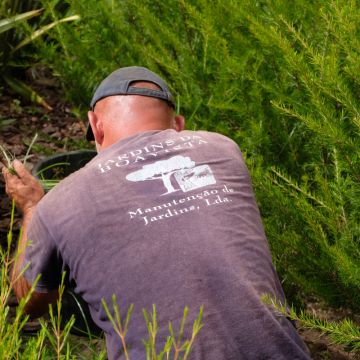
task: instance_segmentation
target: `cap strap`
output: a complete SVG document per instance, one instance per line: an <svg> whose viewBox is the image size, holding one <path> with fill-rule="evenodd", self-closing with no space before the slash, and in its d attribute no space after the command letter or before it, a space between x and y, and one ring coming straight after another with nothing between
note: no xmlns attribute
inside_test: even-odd
<svg viewBox="0 0 360 360"><path fill-rule="evenodd" d="M172 97L171 94L163 90L156 90L147 88L143 88L135 87L130 86L127 90L127 94L130 95L139 95L158 98L168 101L173 106L174 106L174 102Z"/></svg>

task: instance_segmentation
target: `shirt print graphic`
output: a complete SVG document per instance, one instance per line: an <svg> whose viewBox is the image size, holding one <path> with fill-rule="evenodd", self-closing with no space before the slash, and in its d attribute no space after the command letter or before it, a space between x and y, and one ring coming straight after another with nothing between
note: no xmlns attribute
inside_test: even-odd
<svg viewBox="0 0 360 360"><path fill-rule="evenodd" d="M165 160L162 160L149 164L143 166L140 170L130 173L126 176L126 180L135 182L161 179L164 187L166 191L162 195L169 194L181 190L182 192L186 192L210 185L216 184L216 181L212 171L209 165L204 165L196 166L195 162L191 160L191 158L178 155Z"/></svg>

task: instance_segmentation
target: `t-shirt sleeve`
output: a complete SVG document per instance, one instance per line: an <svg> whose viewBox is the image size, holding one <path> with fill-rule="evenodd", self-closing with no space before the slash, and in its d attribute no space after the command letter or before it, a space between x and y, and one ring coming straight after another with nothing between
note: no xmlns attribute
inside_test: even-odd
<svg viewBox="0 0 360 360"><path fill-rule="evenodd" d="M41 218L39 211L36 210L28 226L27 233L28 244L25 251L25 260L23 265L25 269L24 276L29 283L33 284L39 274L41 275L35 287L36 292L48 292L57 288L60 285L62 264L61 258L53 237L44 223Z"/></svg>

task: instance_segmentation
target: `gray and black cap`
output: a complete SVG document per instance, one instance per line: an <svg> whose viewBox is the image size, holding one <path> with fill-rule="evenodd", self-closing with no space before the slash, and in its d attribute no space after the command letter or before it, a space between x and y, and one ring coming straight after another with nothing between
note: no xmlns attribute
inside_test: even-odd
<svg viewBox="0 0 360 360"><path fill-rule="evenodd" d="M101 82L95 92L90 104L91 109L94 110L96 103L105 97L117 95L138 95L158 98L168 102L171 106L175 108L175 104L174 99L165 81L156 74L144 67L133 66L131 67L123 67L113 72ZM143 81L152 83L156 85L161 89L158 90L131 86L131 84L139 81ZM95 139L89 123L86 135L86 139L90 141Z"/></svg>

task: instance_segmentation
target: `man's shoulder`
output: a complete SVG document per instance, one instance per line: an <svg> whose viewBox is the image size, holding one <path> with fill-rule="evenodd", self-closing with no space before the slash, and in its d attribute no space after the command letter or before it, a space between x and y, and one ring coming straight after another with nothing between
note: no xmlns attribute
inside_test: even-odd
<svg viewBox="0 0 360 360"><path fill-rule="evenodd" d="M182 134L187 134L185 133L191 134L199 136L215 141L219 141L235 145L238 147L237 143L229 137L217 132L208 131L204 130L185 130L180 133Z"/></svg>
<svg viewBox="0 0 360 360"><path fill-rule="evenodd" d="M224 150L234 151L238 153L240 150L239 145L232 139L222 134L215 132L200 130L196 131L189 131L195 136L197 136L202 137L205 141L209 142L215 148L216 148L226 151ZM187 130L181 133L183 133L190 132Z"/></svg>

